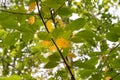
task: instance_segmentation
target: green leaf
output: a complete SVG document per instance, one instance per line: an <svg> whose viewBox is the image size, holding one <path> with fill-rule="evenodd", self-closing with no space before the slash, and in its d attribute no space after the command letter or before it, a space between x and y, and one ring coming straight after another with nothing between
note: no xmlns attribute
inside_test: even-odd
<svg viewBox="0 0 120 80"><path fill-rule="evenodd" d="M27 17L26 15L17 14L16 17L18 21L19 23L20 21L20 25L21 24L25 23L25 21Z"/></svg>
<svg viewBox="0 0 120 80"><path fill-rule="evenodd" d="M41 32L43 31L40 32L37 34L41 41L42 40L50 40L50 34L46 33L48 32Z"/></svg>
<svg viewBox="0 0 120 80"><path fill-rule="evenodd" d="M72 31L81 29L86 23L86 20L84 18L80 18L78 19L77 19L73 21L64 28L67 30L71 30Z"/></svg>
<svg viewBox="0 0 120 80"><path fill-rule="evenodd" d="M95 35L96 34L91 31L87 30L81 30L83 31L79 31L79 32L75 34L71 40L72 41L76 43L86 42L94 46L96 45L93 39L94 37L95 39L99 38Z"/></svg>
<svg viewBox="0 0 120 80"><path fill-rule="evenodd" d="M57 9L66 1L64 0L46 0L42 3L45 5L50 8L52 8L56 10Z"/></svg>
<svg viewBox="0 0 120 80"><path fill-rule="evenodd" d="M27 32L25 33L29 32L33 32L32 28L30 28L32 27L27 24L21 24L19 28L18 26L18 30L21 32Z"/></svg>
<svg viewBox="0 0 120 80"><path fill-rule="evenodd" d="M23 79L19 76L17 75L13 75L11 76L7 79L5 80L19 80Z"/></svg>
<svg viewBox="0 0 120 80"><path fill-rule="evenodd" d="M46 68L53 68L57 66L59 64L55 61L50 61L43 67Z"/></svg>
<svg viewBox="0 0 120 80"><path fill-rule="evenodd" d="M71 41L75 43L80 43L84 42L82 38L75 36L72 38L71 37Z"/></svg>
<svg viewBox="0 0 120 80"><path fill-rule="evenodd" d="M15 21L16 18L12 15L4 13L0 13L0 24L3 25L1 26L5 28L16 29L18 28L18 24L16 20Z"/></svg>
<svg viewBox="0 0 120 80"><path fill-rule="evenodd" d="M28 41L32 40L34 36L34 34L29 32L24 32L26 33L22 33L22 40L26 43L28 43Z"/></svg>
<svg viewBox="0 0 120 80"><path fill-rule="evenodd" d="M118 27L116 24L114 27L110 28L110 32L116 33L116 34L120 36L120 31L119 33L120 28L119 24Z"/></svg>
<svg viewBox="0 0 120 80"><path fill-rule="evenodd" d="M71 10L68 8L61 8L58 12L59 15L64 16L68 16L72 14L72 10Z"/></svg>
<svg viewBox="0 0 120 80"><path fill-rule="evenodd" d="M9 77L0 77L0 80L21 80L22 78L20 76L16 75L12 75Z"/></svg>
<svg viewBox="0 0 120 80"><path fill-rule="evenodd" d="M10 15L3 12L1 13L0 14L0 23L4 20L10 17Z"/></svg>
<svg viewBox="0 0 120 80"><path fill-rule="evenodd" d="M64 32L65 31L61 28L55 28L52 33L52 35L55 39L59 37L62 37Z"/></svg>
<svg viewBox="0 0 120 80"><path fill-rule="evenodd" d="M108 45L107 45L106 41L102 41L100 45L101 51L106 51L108 49Z"/></svg>
<svg viewBox="0 0 120 80"><path fill-rule="evenodd" d="M55 77L59 77L59 75L62 79L67 80L68 80L68 73L67 75L66 71L62 70L59 70L55 76Z"/></svg>
<svg viewBox="0 0 120 80"><path fill-rule="evenodd" d="M120 68L120 63L119 65L120 59L118 59L120 58L116 59L115 60L112 65L113 65L114 68Z"/></svg>
<svg viewBox="0 0 120 80"><path fill-rule="evenodd" d="M88 80L101 80L102 75L100 74L96 74L92 75L92 77Z"/></svg>
<svg viewBox="0 0 120 80"><path fill-rule="evenodd" d="M115 2L117 2L117 0L112 0Z"/></svg>
<svg viewBox="0 0 120 80"><path fill-rule="evenodd" d="M41 6L41 13L43 17L47 17L51 16L50 12L49 8L50 9L49 7L43 4Z"/></svg>
<svg viewBox="0 0 120 80"><path fill-rule="evenodd" d="M59 61L60 60L60 56L58 54L60 53L55 52L55 53L51 55L48 57L50 61Z"/></svg>
<svg viewBox="0 0 120 80"><path fill-rule="evenodd" d="M65 48L65 50L64 48L62 53L65 58L69 53L70 53L69 48Z"/></svg>
<svg viewBox="0 0 120 80"><path fill-rule="evenodd" d="M94 65L93 65L90 63L86 63L79 60L74 62L73 61L73 65L76 67L87 69L94 69Z"/></svg>
<svg viewBox="0 0 120 80"><path fill-rule="evenodd" d="M89 77L89 75L90 77L93 72L93 70L89 69L83 69L82 71L81 69L79 73L82 79L83 78L84 79Z"/></svg>
<svg viewBox="0 0 120 80"><path fill-rule="evenodd" d="M83 31L80 31L74 35L77 36L78 36L86 40L89 39L94 38L92 37L96 37L96 36L92 31L86 30L81 30Z"/></svg>
<svg viewBox="0 0 120 80"><path fill-rule="evenodd" d="M9 33L3 41L4 44L8 46L14 45L18 40L20 37L20 33L18 32L12 32L14 33Z"/></svg>
<svg viewBox="0 0 120 80"><path fill-rule="evenodd" d="M8 32L2 29L0 29L0 39L4 39L6 37L7 33Z"/></svg>
<svg viewBox="0 0 120 80"><path fill-rule="evenodd" d="M118 41L120 36L113 32L108 32L106 35L106 37L109 41L116 42Z"/></svg>

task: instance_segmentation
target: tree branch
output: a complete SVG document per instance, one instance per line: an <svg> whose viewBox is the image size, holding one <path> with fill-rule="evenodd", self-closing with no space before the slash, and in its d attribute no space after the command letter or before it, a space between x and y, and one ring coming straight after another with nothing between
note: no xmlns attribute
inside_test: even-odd
<svg viewBox="0 0 120 80"><path fill-rule="evenodd" d="M108 53L105 60L101 66L100 72L101 72L104 66L107 62L111 53L118 47L119 47L120 43L119 44L112 48Z"/></svg>
<svg viewBox="0 0 120 80"><path fill-rule="evenodd" d="M74 75L73 75L69 65L67 63L63 55L62 54L61 50L60 50L55 41L52 37L51 40L56 47L57 49L60 54L60 55L64 62L72 78L72 80L76 80L75 79ZM47 32L50 33L48 29L42 16L41 13L39 6L39 2L40 1L36 0L37 6L38 11L40 19L41 19L45 27Z"/></svg>
<svg viewBox="0 0 120 80"><path fill-rule="evenodd" d="M33 13L35 14L31 13L26 13L18 12L14 12L6 10L0 9L1 12L12 13L10 14L15 14L28 15L39 15L37 14Z"/></svg>

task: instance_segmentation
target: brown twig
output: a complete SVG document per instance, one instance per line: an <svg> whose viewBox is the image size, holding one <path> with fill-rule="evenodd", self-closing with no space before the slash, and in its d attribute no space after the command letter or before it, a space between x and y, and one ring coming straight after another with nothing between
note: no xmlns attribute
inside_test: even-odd
<svg viewBox="0 0 120 80"><path fill-rule="evenodd" d="M55 27L56 28L57 28L54 17L54 11L51 7L50 12L53 23Z"/></svg>
<svg viewBox="0 0 120 80"><path fill-rule="evenodd" d="M60 55L64 62L72 78L70 79L74 80L75 80L75 79L74 75L73 75L69 65L67 63L63 55L62 54L61 50L60 50L55 41L52 37L51 40L56 47L57 49L60 54ZM48 33L50 33L48 29L42 16L41 13L39 6L39 2L40 1L36 0L37 6L38 11L40 19L41 19Z"/></svg>

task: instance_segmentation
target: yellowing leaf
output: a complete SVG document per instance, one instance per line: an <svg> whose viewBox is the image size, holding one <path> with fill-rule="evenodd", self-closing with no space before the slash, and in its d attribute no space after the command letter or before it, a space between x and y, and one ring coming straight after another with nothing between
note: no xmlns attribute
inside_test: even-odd
<svg viewBox="0 0 120 80"><path fill-rule="evenodd" d="M53 29L52 20L51 19L47 21L46 24L48 30L50 33Z"/></svg>
<svg viewBox="0 0 120 80"><path fill-rule="evenodd" d="M66 48L70 46L69 40L68 42L67 40L63 38L60 38L56 40L56 44L61 48Z"/></svg>
<svg viewBox="0 0 120 80"><path fill-rule="evenodd" d="M28 11L30 11L30 12L34 10L37 4L35 3L37 2L34 2L30 4L29 7Z"/></svg>
<svg viewBox="0 0 120 80"><path fill-rule="evenodd" d="M104 79L106 80L110 80L111 78L112 77L108 76Z"/></svg>
<svg viewBox="0 0 120 80"><path fill-rule="evenodd" d="M76 58L76 55L72 53L70 53L69 52L68 57L72 58Z"/></svg>
<svg viewBox="0 0 120 80"><path fill-rule="evenodd" d="M51 44L51 42L49 41L43 41L41 42L43 46L49 47Z"/></svg>
<svg viewBox="0 0 120 80"><path fill-rule="evenodd" d="M62 19L57 18L58 23L59 23L61 28L64 28L65 24L63 23Z"/></svg>
<svg viewBox="0 0 120 80"><path fill-rule="evenodd" d="M28 24L33 25L35 21L35 17L33 16L31 16L28 20Z"/></svg>
<svg viewBox="0 0 120 80"><path fill-rule="evenodd" d="M108 72L109 70L109 68L107 66L105 69L105 72Z"/></svg>
<svg viewBox="0 0 120 80"><path fill-rule="evenodd" d="M56 51L57 50L56 46L51 46L49 49L49 51Z"/></svg>

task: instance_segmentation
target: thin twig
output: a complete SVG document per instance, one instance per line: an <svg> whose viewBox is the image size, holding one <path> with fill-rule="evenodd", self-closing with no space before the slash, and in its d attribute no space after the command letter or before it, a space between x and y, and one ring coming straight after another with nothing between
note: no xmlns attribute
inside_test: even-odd
<svg viewBox="0 0 120 80"><path fill-rule="evenodd" d="M76 80L75 79L74 75L73 75L69 65L67 63L63 55L62 54L61 50L60 50L55 41L52 37L51 40L56 47L58 51L60 54L60 55L62 58L66 66L67 67L70 74L72 78L72 80ZM45 21L44 21L42 16L41 13L39 6L38 2L39 4L39 2L40 1L36 0L38 12L39 12L40 19L41 19L48 33L50 33L45 23Z"/></svg>
<svg viewBox="0 0 120 80"><path fill-rule="evenodd" d="M36 0L38 12L38 14L43 23L45 27L47 32L49 33L49 31L45 22L43 18L39 7L39 3L38 2L40 1Z"/></svg>
<svg viewBox="0 0 120 80"><path fill-rule="evenodd" d="M105 60L101 66L100 72L101 72L103 67L107 62L109 58L110 53L112 53L118 46L119 48L120 42L119 44L112 48L108 53Z"/></svg>
<svg viewBox="0 0 120 80"><path fill-rule="evenodd" d="M54 17L54 11L51 7L50 12L53 23L55 27L56 28L57 28Z"/></svg>
<svg viewBox="0 0 120 80"><path fill-rule="evenodd" d="M52 16L56 16L58 11L65 5L65 1L55 12L54 10L54 14L51 14L53 15L48 18L49 19L53 18L52 17Z"/></svg>
<svg viewBox="0 0 120 80"><path fill-rule="evenodd" d="M17 12L11 11L0 9L1 12L4 12L12 14L16 14L27 15L40 15L38 14L33 13L29 13ZM55 12L54 10L54 14L51 15L55 16L56 14L59 10L60 9L64 6L65 3L63 3ZM47 18L50 19L52 17Z"/></svg>
<svg viewBox="0 0 120 80"><path fill-rule="evenodd" d="M28 13L16 12L6 10L0 9L1 12L4 12L13 14L17 14L28 15L39 15L34 13L35 14L32 13Z"/></svg>
<svg viewBox="0 0 120 80"><path fill-rule="evenodd" d="M57 49L60 54L60 55L62 58L65 64L68 69L71 76L71 80L75 80L75 78L73 74L72 73L71 69L69 68L71 68L67 63L67 62L62 54L61 50L59 48L55 42L54 39L51 39L54 44L55 45Z"/></svg>

